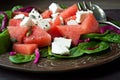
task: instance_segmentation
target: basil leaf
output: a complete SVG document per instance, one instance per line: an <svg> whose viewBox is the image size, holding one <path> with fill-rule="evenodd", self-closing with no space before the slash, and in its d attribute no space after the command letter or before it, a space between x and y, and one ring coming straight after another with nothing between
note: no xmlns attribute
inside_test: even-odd
<svg viewBox="0 0 120 80"><path fill-rule="evenodd" d="M95 53L108 49L110 47L109 43L103 41L101 42L97 42L94 41L90 42L84 42L79 44L78 46L81 52L83 52L89 54ZM92 48L90 51L89 48Z"/></svg>
<svg viewBox="0 0 120 80"><path fill-rule="evenodd" d="M34 60L35 56L34 54L30 55L24 55L17 53L19 54L17 54L13 56L9 56L9 60L14 63L24 63Z"/></svg>

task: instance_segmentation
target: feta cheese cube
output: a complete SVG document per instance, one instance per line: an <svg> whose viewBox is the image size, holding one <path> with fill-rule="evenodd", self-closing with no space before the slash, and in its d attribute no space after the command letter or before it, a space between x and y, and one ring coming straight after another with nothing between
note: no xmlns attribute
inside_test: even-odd
<svg viewBox="0 0 120 80"><path fill-rule="evenodd" d="M15 19L24 19L25 15L23 14L17 14L19 15L15 15L14 18Z"/></svg>
<svg viewBox="0 0 120 80"><path fill-rule="evenodd" d="M35 20L39 19L38 20L42 19L42 17L38 11L33 8L29 14L29 18L30 17L33 19L37 19Z"/></svg>
<svg viewBox="0 0 120 80"><path fill-rule="evenodd" d="M57 42L53 42L52 45L52 53L54 54L58 54L62 55L69 54L69 52L68 48L67 48L59 43Z"/></svg>
<svg viewBox="0 0 120 80"><path fill-rule="evenodd" d="M68 22L67 20L67 25L78 25L77 21L75 20L69 20Z"/></svg>
<svg viewBox="0 0 120 80"><path fill-rule="evenodd" d="M88 11L77 11L76 14L76 19L77 23L81 23L84 19L84 15L91 13L94 13L90 10L86 10Z"/></svg>
<svg viewBox="0 0 120 80"><path fill-rule="evenodd" d="M29 27L34 26L35 25L31 18L29 17L25 17L20 24L20 26Z"/></svg>
<svg viewBox="0 0 120 80"><path fill-rule="evenodd" d="M49 22L53 21L52 20L51 18L45 18L44 20L48 21Z"/></svg>
<svg viewBox="0 0 120 80"><path fill-rule="evenodd" d="M63 10L58 4L54 3L53 3L49 6L49 10L51 10L53 14L59 12Z"/></svg>
<svg viewBox="0 0 120 80"><path fill-rule="evenodd" d="M47 31L50 29L50 25L48 21L46 19L42 19L40 20L39 20L37 25L43 29Z"/></svg>
<svg viewBox="0 0 120 80"><path fill-rule="evenodd" d="M69 39L66 39L62 37L58 37L60 38L54 38L54 41L52 43L52 53L55 54L66 55L67 54L68 56L69 52L69 49L71 45L71 41L73 40Z"/></svg>
<svg viewBox="0 0 120 80"><path fill-rule="evenodd" d="M68 39L61 37L56 37L55 39L54 37L54 42L56 42L60 43L64 46L68 48L70 48L72 40L73 39Z"/></svg>
<svg viewBox="0 0 120 80"><path fill-rule="evenodd" d="M51 15L53 17L51 18L55 18L61 13L56 12L58 13L55 13Z"/></svg>

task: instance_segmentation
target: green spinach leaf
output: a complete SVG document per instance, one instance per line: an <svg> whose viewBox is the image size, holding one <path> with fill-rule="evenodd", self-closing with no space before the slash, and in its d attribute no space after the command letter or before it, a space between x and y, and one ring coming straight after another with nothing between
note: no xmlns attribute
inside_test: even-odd
<svg viewBox="0 0 120 80"><path fill-rule="evenodd" d="M109 31L105 32L104 34L100 34L96 33L86 34L81 37L86 38L96 39L108 42L119 43L120 43L120 34L113 33L109 33Z"/></svg>
<svg viewBox="0 0 120 80"><path fill-rule="evenodd" d="M18 54L11 56L9 56L9 60L14 63L24 63L34 60L35 56L35 54L29 55L23 55L18 53Z"/></svg>
<svg viewBox="0 0 120 80"><path fill-rule="evenodd" d="M47 47L40 49L41 58L42 56L43 58L48 56L48 47Z"/></svg>
<svg viewBox="0 0 120 80"><path fill-rule="evenodd" d="M62 8L65 9L69 6L63 5L65 4L60 4L61 9Z"/></svg>
<svg viewBox="0 0 120 80"><path fill-rule="evenodd" d="M8 30L4 30L1 34L0 32L0 54L7 52L9 48L11 43L10 36Z"/></svg>
<svg viewBox="0 0 120 80"><path fill-rule="evenodd" d="M79 44L78 46L81 52L83 52L87 54L90 54L95 53L108 49L110 47L109 43L103 41L101 42L90 41L92 42L84 42Z"/></svg>
<svg viewBox="0 0 120 80"><path fill-rule="evenodd" d="M7 14L9 20L12 16L12 11L5 11L6 15ZM4 19L4 15L1 14L0 17L0 26L1 28L3 17Z"/></svg>
<svg viewBox="0 0 120 80"><path fill-rule="evenodd" d="M59 58L76 58L81 56L85 53L81 51L79 47L75 47L70 49L70 54L68 55L62 55L52 54L54 57Z"/></svg>
<svg viewBox="0 0 120 80"><path fill-rule="evenodd" d="M18 5L16 7L15 5L12 9L12 12L14 12L14 11L19 9L23 7L24 6Z"/></svg>

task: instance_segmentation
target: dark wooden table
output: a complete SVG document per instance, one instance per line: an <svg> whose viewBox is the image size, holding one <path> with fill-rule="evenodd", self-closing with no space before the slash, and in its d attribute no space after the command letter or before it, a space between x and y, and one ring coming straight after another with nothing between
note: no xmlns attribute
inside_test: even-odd
<svg viewBox="0 0 120 80"><path fill-rule="evenodd" d="M95 67L90 68L81 70L77 70L65 72L61 72L47 73L38 73L28 72L24 72L16 70L13 70L6 68L0 66L0 80L59 80L63 79L64 80L64 79L69 80L120 80L120 58L117 59L109 63ZM92 2L93 2L100 5L102 8L107 9L106 11L107 15L115 19L115 20L119 20L120 22L120 15L119 17L120 13L120 1L116 0L92 0ZM1 0L0 3L0 10L4 10L9 9L13 6L18 4L21 5L28 5L26 4L31 5L36 4L36 6L40 6L38 2L42 2L44 4L49 4L45 2L48 0L41 1L39 0ZM61 0L61 4L62 3L68 4L66 1L69 1L69 5L70 4L74 3L72 2L83 1L81 0ZM50 0L50 2L48 3L55 2L59 2L60 0ZM46 5L42 5L42 8L46 8ZM88 1L90 0L86 0Z"/></svg>

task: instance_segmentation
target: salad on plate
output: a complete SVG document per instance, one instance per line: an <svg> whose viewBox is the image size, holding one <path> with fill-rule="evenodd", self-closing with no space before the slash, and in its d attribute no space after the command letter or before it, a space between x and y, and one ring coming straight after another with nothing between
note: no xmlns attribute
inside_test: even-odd
<svg viewBox="0 0 120 80"><path fill-rule="evenodd" d="M12 8L12 10L6 11L1 11L0 14L0 22L1 20L0 27L0 54L3 54L7 52L9 53L9 60L13 63L19 64L20 63L24 63L32 61L36 64L41 58L56 59L69 59L80 58L80 56L84 56L84 54L90 55L95 54L100 54L100 52L104 51L109 49L111 43L120 43L120 30L117 29L113 26L107 25L103 25L99 24L92 12L91 10L84 11L79 9L77 4L76 3L70 6L60 5L56 3L52 2L49 6L45 11L41 12L38 8L29 6L27 7L19 6L19 5Z"/></svg>

